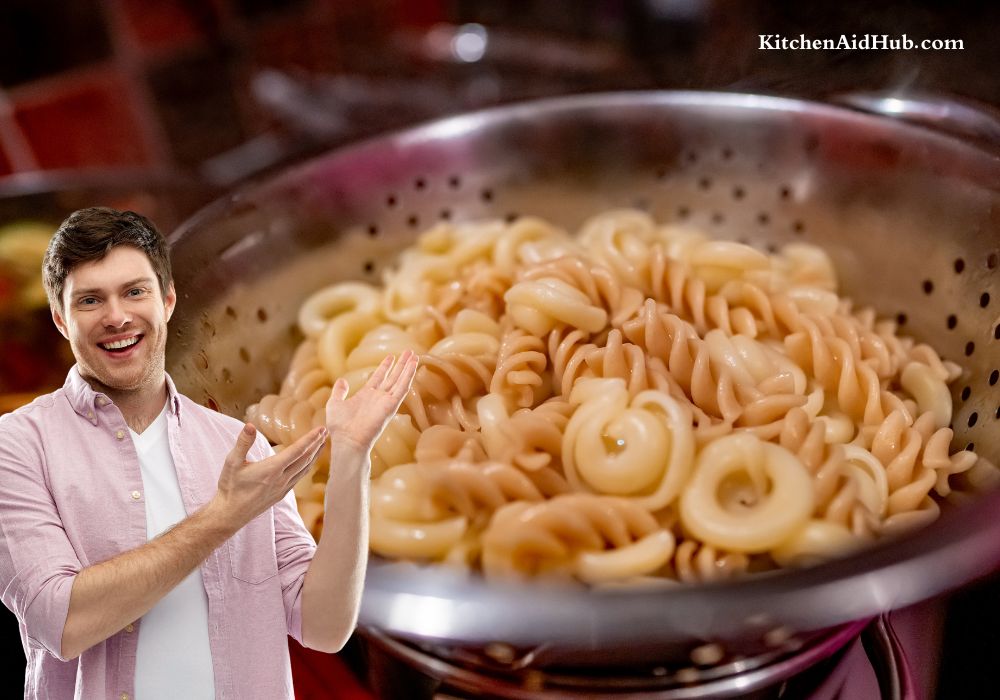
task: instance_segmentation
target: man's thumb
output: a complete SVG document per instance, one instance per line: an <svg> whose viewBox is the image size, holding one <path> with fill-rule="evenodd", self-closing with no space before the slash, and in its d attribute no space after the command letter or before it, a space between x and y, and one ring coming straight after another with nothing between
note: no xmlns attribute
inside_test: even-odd
<svg viewBox="0 0 1000 700"><path fill-rule="evenodd" d="M251 423L246 423L237 437L235 445L229 456L235 466L239 466L245 463L249 450L253 444L256 436L256 429Z"/></svg>
<svg viewBox="0 0 1000 700"><path fill-rule="evenodd" d="M346 379L340 378L335 382L330 395L338 400L342 400L346 399L350 389L349 383Z"/></svg>

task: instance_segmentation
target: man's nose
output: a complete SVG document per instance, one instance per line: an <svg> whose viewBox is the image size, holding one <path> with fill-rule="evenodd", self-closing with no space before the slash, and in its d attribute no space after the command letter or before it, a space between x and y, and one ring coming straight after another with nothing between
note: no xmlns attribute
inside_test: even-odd
<svg viewBox="0 0 1000 700"><path fill-rule="evenodd" d="M105 326L109 327L118 328L122 327L131 321L131 316L126 310L119 300L112 298L106 304L104 309L105 313L103 321Z"/></svg>

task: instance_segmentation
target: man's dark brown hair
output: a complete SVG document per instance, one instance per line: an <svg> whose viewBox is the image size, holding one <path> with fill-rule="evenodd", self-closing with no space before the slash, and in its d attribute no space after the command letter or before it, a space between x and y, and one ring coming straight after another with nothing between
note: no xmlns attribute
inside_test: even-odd
<svg viewBox="0 0 1000 700"><path fill-rule="evenodd" d="M62 296L66 278L75 267L83 263L101 260L115 247L127 245L138 249L146 254L157 277L162 295L165 295L172 278L169 256L165 239L148 219L132 211L121 211L104 207L93 207L76 211L66 218L52 237L43 261L43 281L50 303L59 310L63 310Z"/></svg>

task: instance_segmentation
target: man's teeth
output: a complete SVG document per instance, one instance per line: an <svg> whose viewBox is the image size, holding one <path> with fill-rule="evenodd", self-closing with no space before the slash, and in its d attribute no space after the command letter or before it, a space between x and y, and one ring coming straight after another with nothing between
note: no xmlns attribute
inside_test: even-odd
<svg viewBox="0 0 1000 700"><path fill-rule="evenodd" d="M112 350L122 349L131 346L138 342L140 336L135 336L127 339L101 344L105 349Z"/></svg>

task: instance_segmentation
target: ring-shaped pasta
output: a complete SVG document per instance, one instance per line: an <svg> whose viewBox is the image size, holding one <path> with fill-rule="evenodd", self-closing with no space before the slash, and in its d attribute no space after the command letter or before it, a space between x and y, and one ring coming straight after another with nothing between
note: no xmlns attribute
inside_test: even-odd
<svg viewBox="0 0 1000 700"><path fill-rule="evenodd" d="M703 448L696 461L694 473L680 499L680 520L686 530L707 543L727 551L750 553L764 552L787 540L805 524L814 508L815 498L811 476L803 464L789 451L777 445L767 443L748 433L738 433L718 439ZM726 508L720 501L720 489L726 479L741 473L749 474L752 481L769 484L769 493L758 493L758 501L738 510Z"/></svg>
<svg viewBox="0 0 1000 700"><path fill-rule="evenodd" d="M381 294L376 288L364 283L355 282L335 284L320 290L309 297L301 306L298 317L298 326L306 337L313 338L319 337L330 322L346 313L357 312L373 315L377 313L381 303Z"/></svg>
<svg viewBox="0 0 1000 700"><path fill-rule="evenodd" d="M352 312L344 314L327 324L320 337L317 349L318 358L324 369L334 378L340 378L347 370L347 360L349 355L360 343L366 334L378 326L380 322L375 314L367 312Z"/></svg>

